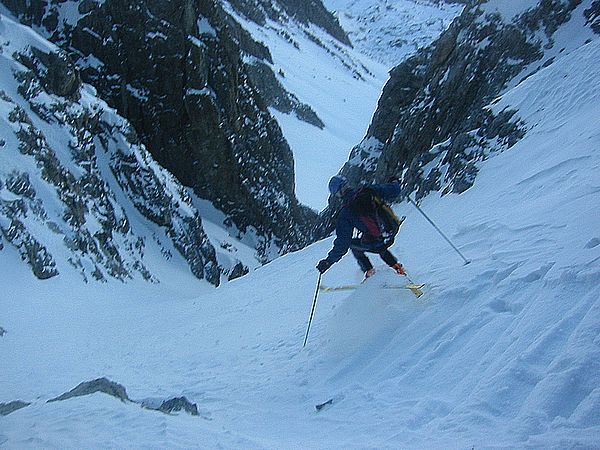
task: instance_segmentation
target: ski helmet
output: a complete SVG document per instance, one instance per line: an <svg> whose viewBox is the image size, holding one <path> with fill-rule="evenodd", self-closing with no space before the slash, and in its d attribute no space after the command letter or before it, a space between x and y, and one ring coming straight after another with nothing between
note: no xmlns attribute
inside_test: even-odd
<svg viewBox="0 0 600 450"><path fill-rule="evenodd" d="M335 175L330 179L328 187L331 194L331 195L335 195L339 192L347 185L348 181L345 176L339 175Z"/></svg>

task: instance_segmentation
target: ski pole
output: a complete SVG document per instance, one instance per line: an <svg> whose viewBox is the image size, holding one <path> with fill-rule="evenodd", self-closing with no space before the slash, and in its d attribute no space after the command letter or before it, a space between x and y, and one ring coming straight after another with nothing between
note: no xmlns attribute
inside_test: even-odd
<svg viewBox="0 0 600 450"><path fill-rule="evenodd" d="M405 270L405 275L408 280L411 284L415 284L409 276L407 272Z"/></svg>
<svg viewBox="0 0 600 450"><path fill-rule="evenodd" d="M409 196L408 199L416 208L429 222L440 234L451 246L461 257L465 261L465 265L469 264L471 261L466 258L460 251L451 241L440 229L425 213Z"/></svg>
<svg viewBox="0 0 600 450"><path fill-rule="evenodd" d="M313 302L310 316L306 333L303 345L303 349L304 348L307 342L308 337L316 305L318 293L320 288L322 273L319 273L318 281L316 290Z"/></svg>

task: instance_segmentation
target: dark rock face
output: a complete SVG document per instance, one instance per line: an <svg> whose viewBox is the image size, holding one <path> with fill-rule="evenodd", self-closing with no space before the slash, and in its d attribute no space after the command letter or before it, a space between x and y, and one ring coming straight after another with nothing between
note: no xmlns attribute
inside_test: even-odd
<svg viewBox="0 0 600 450"><path fill-rule="evenodd" d="M521 124L513 120L514 112L505 111L495 117L486 107L518 76L527 76L526 67L534 71L552 61L542 62L545 48L553 46L552 35L561 24L569 20L579 1L541 1L539 5L506 23L499 15L485 14L482 5L488 2L479 1L471 3L434 44L393 69L385 87L366 137L352 152L350 160L342 170L353 182L398 178L402 181L404 196L414 191L419 198L434 190L445 192L461 192L470 187L477 173L476 162L486 158L491 151L500 151L513 145L525 134ZM541 29L543 39L536 38Z"/></svg>
<svg viewBox="0 0 600 450"><path fill-rule="evenodd" d="M595 33L600 34L600 0L595 0L590 8L585 11L585 16L587 20L586 25L589 25Z"/></svg>
<svg viewBox="0 0 600 450"><path fill-rule="evenodd" d="M191 402L185 397L178 397L168 400L164 401L158 408L158 410L166 414L170 414L174 412L180 411L184 411L194 416L199 416L197 405Z"/></svg>
<svg viewBox="0 0 600 450"><path fill-rule="evenodd" d="M33 71L37 73L40 79L43 80L45 90L50 93L72 100L77 100L79 97L79 91L81 83L79 72L65 52L44 52L34 47L31 50L31 56L24 54L20 56L20 62Z"/></svg>
<svg viewBox="0 0 600 450"><path fill-rule="evenodd" d="M141 215L162 229L175 247L187 261L193 274L216 285L220 283L221 269L217 263L215 251L203 230L201 220L186 191L173 177L155 163L141 143L130 125L88 92L83 103L79 101L83 94L79 76L70 60L61 52L54 54L51 45L40 44L44 50L32 46L14 52L14 66L12 71L17 87L14 91L0 91L0 102L8 113L0 119L11 145L3 148L4 166L0 172L0 236L18 250L37 278L46 279L57 275L66 266L71 266L81 273L85 281L92 279L103 281L110 277L125 281L137 274L152 282L158 281L144 264L145 237L135 234L124 204L129 202ZM56 261L57 243L61 243L69 252L68 261ZM5 246L0 239L0 250Z"/></svg>
<svg viewBox="0 0 600 450"><path fill-rule="evenodd" d="M270 56L266 47L253 41L217 3L209 0L114 0L82 2L79 7L81 17L74 23L66 23L53 1L34 0L25 4L6 1L6 5L24 20L47 28L50 39L74 55L83 80L95 86L99 95L132 123L138 137L158 162L201 197L210 200L229 217L229 224L243 234L256 234L259 252L265 261L279 253L300 248L311 240L310 229L317 215L297 202L294 190L294 171L291 151L278 125L268 112L265 102L250 79L241 52L269 61ZM303 17L304 7L289 3L295 14Z"/></svg>
<svg viewBox="0 0 600 450"><path fill-rule="evenodd" d="M249 273L249 269L241 263L237 263L231 270L228 276L228 280L230 281L243 276Z"/></svg>

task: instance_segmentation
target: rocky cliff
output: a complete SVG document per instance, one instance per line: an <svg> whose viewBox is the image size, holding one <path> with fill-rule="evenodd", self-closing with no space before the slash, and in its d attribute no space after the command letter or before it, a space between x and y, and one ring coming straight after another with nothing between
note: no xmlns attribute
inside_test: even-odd
<svg viewBox="0 0 600 450"><path fill-rule="evenodd" d="M51 40L70 54L80 71L82 80L94 86L100 97L130 121L140 142L145 145L156 160L199 196L209 200L227 216L226 224L238 237L253 241L263 262L283 252L299 248L309 242L315 213L299 204L295 196L293 156L278 125L267 110L267 105L250 78L245 58L269 61L269 50L262 44L254 41L223 9L220 3L208 0L107 0L103 1L87 0L79 3L36 0L21 2L7 0L3 3L14 12L22 22L37 26ZM306 9L292 2L285 2L295 15L312 20Z"/></svg>
<svg viewBox="0 0 600 450"><path fill-rule="evenodd" d="M38 278L47 279L74 268L86 281L115 278L123 281L138 277L154 282L159 281L144 255L151 247L165 259L175 258L175 251L186 261L194 275L218 286L224 268L219 266L215 249L206 236L201 219L184 187L153 160L130 124L96 96L95 90L82 82L79 71L66 54L28 28L0 15L0 78L2 82L0 93L0 245L0 251L9 251L4 242L16 250Z"/></svg>
<svg viewBox="0 0 600 450"><path fill-rule="evenodd" d="M514 112L508 111L495 115L486 107L506 89L538 70L552 63L555 54L569 50L569 46L580 45L594 37L592 30L597 21L599 2L544 0L537 3L514 3L491 0L471 2L443 35L432 45L394 68L384 89L371 124L363 141L353 149L349 161L341 171L355 181L400 178L405 195L415 192L418 198L435 189L443 193L464 191L472 185L478 170L476 163L486 158L490 152L503 150L513 145L527 131L516 121L512 120Z"/></svg>

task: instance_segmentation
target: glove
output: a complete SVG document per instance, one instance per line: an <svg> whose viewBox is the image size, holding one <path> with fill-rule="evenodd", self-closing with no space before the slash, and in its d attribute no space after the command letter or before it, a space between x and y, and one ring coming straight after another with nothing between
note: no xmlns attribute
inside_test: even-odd
<svg viewBox="0 0 600 450"><path fill-rule="evenodd" d="M407 275L405 270L402 264L397 262L392 266L390 267L395 270L398 275L402 275L406 276Z"/></svg>
<svg viewBox="0 0 600 450"><path fill-rule="evenodd" d="M331 266L333 264L326 259L323 259L318 263L316 267L318 271L322 274L328 270Z"/></svg>

